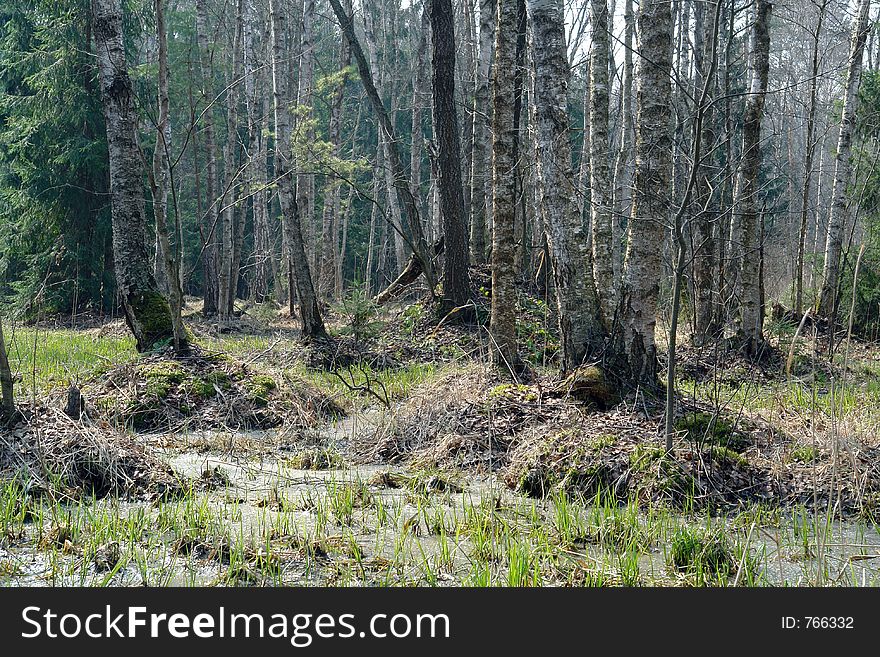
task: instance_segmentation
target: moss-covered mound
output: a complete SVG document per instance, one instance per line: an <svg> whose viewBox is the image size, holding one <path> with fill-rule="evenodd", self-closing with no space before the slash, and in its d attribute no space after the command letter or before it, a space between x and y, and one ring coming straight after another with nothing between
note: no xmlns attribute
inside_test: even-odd
<svg viewBox="0 0 880 657"><path fill-rule="evenodd" d="M575 380L538 379L528 385L500 381L490 368L475 365L423 383L382 421L356 438L352 446L357 460L373 463L406 463L418 467L498 473L511 488L529 496L544 497L563 490L578 497L609 493L621 501L636 500L643 505L664 504L679 508L729 511L754 503L771 507L835 505L847 514L880 512L880 449L856 442L834 463L833 448L824 442L814 445L767 422L697 404L684 404L675 426L674 450L665 453L662 409L634 409L629 402L603 409L614 397L604 397L602 380L591 377L589 371L579 372Z"/></svg>
<svg viewBox="0 0 880 657"><path fill-rule="evenodd" d="M615 496L618 500L635 499L643 503L662 503L682 508L725 508L749 501L772 503L784 499L787 492L782 481L773 475L764 463L752 460L728 448L717 445L700 446L678 440L674 451L667 455L655 420L636 416L622 410L590 414L576 425L549 432L534 432L516 443L509 457L509 463L502 475L507 484L525 494L541 498L559 489L575 495L593 496L598 493Z"/></svg>
<svg viewBox="0 0 880 657"><path fill-rule="evenodd" d="M680 430L671 453L667 454L659 430L663 418L638 416L622 409L584 415L578 423L561 428L537 426L512 441L501 476L510 487L530 496L543 497L560 490L577 495L612 494L619 500L635 499L644 505L660 503L689 510L704 509L729 512L753 503L775 508L800 506L824 508L831 503L843 514L876 517L880 511L880 450L863 444L850 446L847 456L834 459L833 450L825 445L818 447L803 443L800 437L757 425L735 427L727 416L705 422L711 416L701 411L688 411L677 424Z"/></svg>
<svg viewBox="0 0 880 657"><path fill-rule="evenodd" d="M193 428L266 429L284 425L303 429L313 427L326 418L339 415L343 412L330 398L306 382L289 377L257 370L247 364L224 355L195 352L192 356L177 358L167 355L151 355L113 369L82 387L88 412L137 431L163 431Z"/></svg>
<svg viewBox="0 0 880 657"><path fill-rule="evenodd" d="M502 382L488 367L475 365L432 380L417 387L410 396L390 417L389 421L359 437L355 447L363 461L386 463L410 462L429 467L457 467L479 472L495 470L507 462L507 455L518 436L533 428L561 425L582 412L582 405L570 399L552 395L547 387Z"/></svg>

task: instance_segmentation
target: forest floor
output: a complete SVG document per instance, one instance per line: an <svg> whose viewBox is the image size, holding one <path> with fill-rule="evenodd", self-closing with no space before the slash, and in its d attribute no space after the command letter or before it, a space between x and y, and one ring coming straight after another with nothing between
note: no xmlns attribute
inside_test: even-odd
<svg viewBox="0 0 880 657"><path fill-rule="evenodd" d="M525 297L520 315L520 340L534 375L527 381L510 382L487 365L489 341L485 328L439 324L421 303L391 305L375 317L363 302L349 302L330 311L331 342L307 347L297 340L295 322L271 306L248 306L235 321L220 325L200 320L198 300L190 300L187 319L197 345L189 359L173 358L165 352L138 357L123 321L83 316L12 328L7 335L22 419L0 432L0 584L10 586L68 585L663 585L877 585L880 577L880 346L850 341L830 356L821 335L801 337L785 370L795 327L777 321L767 325L771 349L759 365L713 347L682 349L678 371L679 413L674 451L666 456L662 436L662 402L639 390L616 398L585 367L573 378L561 379L553 363L556 346L546 304ZM82 393L81 418L65 413L71 383Z"/></svg>

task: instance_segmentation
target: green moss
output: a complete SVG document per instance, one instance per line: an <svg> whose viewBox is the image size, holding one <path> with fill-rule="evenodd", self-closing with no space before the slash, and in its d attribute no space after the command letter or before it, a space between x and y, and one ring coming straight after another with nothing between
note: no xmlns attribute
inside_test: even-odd
<svg viewBox="0 0 880 657"><path fill-rule="evenodd" d="M229 376L225 372L219 371L214 371L202 377L197 377L193 379L190 385L190 391L195 395L204 399L212 398L217 394L218 390L223 391L228 390L231 386L231 382Z"/></svg>
<svg viewBox="0 0 880 657"><path fill-rule="evenodd" d="M644 472L650 469L653 464L664 457L665 452L662 447L643 444L639 444L631 453L629 459L631 469L636 472Z"/></svg>
<svg viewBox="0 0 880 657"><path fill-rule="evenodd" d="M712 459L719 463L732 463L740 465L747 465L747 460L742 455L730 448L722 445L711 445L709 448L709 453Z"/></svg>
<svg viewBox="0 0 880 657"><path fill-rule="evenodd" d="M172 361L164 361L159 363L151 364L143 370L146 380L146 392L147 396L158 398L163 398L168 395L174 385L178 385L185 381L187 374L185 370L177 363Z"/></svg>
<svg viewBox="0 0 880 657"><path fill-rule="evenodd" d="M128 296L126 304L131 315L128 320L135 323L133 329L137 342L137 349L141 352L148 351L173 339L173 329L170 304L162 294L156 291L146 291Z"/></svg>
<svg viewBox="0 0 880 657"><path fill-rule="evenodd" d="M684 432L686 439L700 445L716 445L736 451L742 451L750 445L745 436L737 432L733 423L719 416L704 412L692 412L677 421L675 427L680 432Z"/></svg>
<svg viewBox="0 0 880 657"><path fill-rule="evenodd" d="M612 445L616 442L617 438L614 434L601 434L592 439L589 446L594 450L599 450Z"/></svg>
<svg viewBox="0 0 880 657"><path fill-rule="evenodd" d="M488 394L488 398L492 400L519 393L528 393L528 386L520 384L514 384L506 383L493 387Z"/></svg>
<svg viewBox="0 0 880 657"><path fill-rule="evenodd" d="M258 374L248 377L243 383L248 397L256 406L266 406L273 391L277 389L277 383L271 376Z"/></svg>

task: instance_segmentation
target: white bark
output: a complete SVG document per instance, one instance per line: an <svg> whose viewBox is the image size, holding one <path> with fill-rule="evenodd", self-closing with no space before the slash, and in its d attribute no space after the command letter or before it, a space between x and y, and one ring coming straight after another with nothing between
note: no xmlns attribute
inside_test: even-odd
<svg viewBox="0 0 880 657"><path fill-rule="evenodd" d="M612 222L613 212L613 191L610 162L609 123L609 31L608 7L606 0L591 0L592 44L590 58L590 167L591 193L591 221L593 252L593 266L602 320L606 328L610 330L613 319L615 294L613 232Z"/></svg>
<svg viewBox="0 0 880 657"><path fill-rule="evenodd" d="M123 38L121 5L119 0L92 0L92 24L102 101L106 125L109 161L113 248L116 281L128 324L134 336L139 352L151 349L156 343L174 337L169 304L157 287L146 245L146 224L143 197L143 168L137 140L137 120L131 80L128 73Z"/></svg>
<svg viewBox="0 0 880 657"><path fill-rule="evenodd" d="M591 254L581 218L575 211L567 101L569 73L565 40L562 3L558 0L529 0L535 59L535 107L537 174L539 209L548 243L555 287L563 352L562 369L569 372L582 364L586 357L596 353L602 347L603 335L595 286L590 266Z"/></svg>
<svg viewBox="0 0 880 657"><path fill-rule="evenodd" d="M758 192L761 161L761 123L768 83L769 63L769 25L771 6L767 0L755 0L755 17L752 30L751 57L751 80L743 120L743 156L737 183L735 214L737 257L739 268L738 286L739 310L737 325L738 340L749 355L757 355L763 343L760 289L760 247L758 222L763 220L758 211Z"/></svg>
<svg viewBox="0 0 880 657"><path fill-rule="evenodd" d="M819 312L825 316L833 318L837 315L840 280L840 265L844 227L847 216L847 191L852 175L852 142L861 73L864 48L869 28L868 18L869 14L870 0L859 0L858 13L853 29L843 109L836 152L830 214L826 238L825 259L819 305Z"/></svg>
<svg viewBox="0 0 880 657"><path fill-rule="evenodd" d="M624 375L633 381L656 387L658 365L655 338L657 305L661 272L661 250L671 214L672 132L671 109L671 81L673 24L670 2L661 0L643 0L637 23L639 32L637 108L634 187L623 286L619 311L621 320L620 353Z"/></svg>

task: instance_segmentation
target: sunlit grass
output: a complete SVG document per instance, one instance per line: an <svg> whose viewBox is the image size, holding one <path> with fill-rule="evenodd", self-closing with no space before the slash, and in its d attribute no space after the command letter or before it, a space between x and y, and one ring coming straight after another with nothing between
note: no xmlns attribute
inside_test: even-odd
<svg viewBox="0 0 880 657"><path fill-rule="evenodd" d="M73 381L80 381L112 367L131 360L137 356L132 338L128 336L102 336L82 331L34 328L17 326L6 331L7 346L11 369L21 377L20 386L26 391L42 392L56 386L64 386Z"/></svg>

